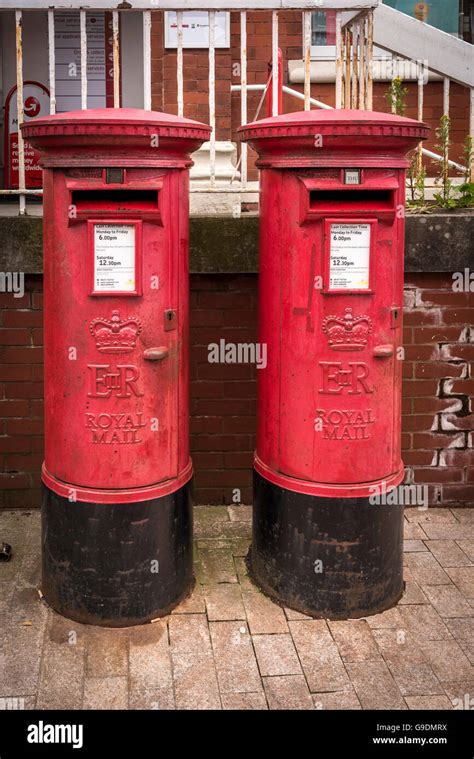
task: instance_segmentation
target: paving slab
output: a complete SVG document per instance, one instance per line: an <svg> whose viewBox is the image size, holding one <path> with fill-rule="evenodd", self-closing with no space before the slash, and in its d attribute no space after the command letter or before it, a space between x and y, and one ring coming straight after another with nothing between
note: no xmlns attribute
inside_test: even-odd
<svg viewBox="0 0 474 759"><path fill-rule="evenodd" d="M210 622L210 631L220 693L232 693L254 692L262 689L261 681L251 637L247 624L240 622Z"/></svg>
<svg viewBox="0 0 474 759"><path fill-rule="evenodd" d="M181 709L203 710L474 709L474 510L432 508L406 510L404 567L405 591L397 606L364 619L340 621L319 620L278 605L261 592L249 576L246 559L251 541L251 508L235 504L228 507L201 506L196 509L195 574L197 581L190 595L170 614L150 624L121 629L102 628L79 624L54 613L38 595L40 563L40 514L32 511L0 512L0 532L13 536L15 554L11 562L0 565L0 699L24 699L24 709L39 708L166 710Z"/></svg>
<svg viewBox="0 0 474 759"><path fill-rule="evenodd" d="M407 708L401 692L386 663L382 661L367 661L363 662L347 663L347 670L363 709L388 710L403 710Z"/></svg>
<svg viewBox="0 0 474 759"><path fill-rule="evenodd" d="M438 679L443 682L456 681L461 681L474 679L474 667L473 667L457 642L453 640L426 640L420 642L420 646Z"/></svg>
<svg viewBox="0 0 474 759"><path fill-rule="evenodd" d="M285 676L267 677L263 678L264 687L270 710L314 710L314 705L305 678L301 675L293 675L291 676Z"/></svg>
<svg viewBox="0 0 474 759"><path fill-rule="evenodd" d="M427 548L434 556L443 568L470 566L474 564L469 557L454 540L427 540L425 544Z"/></svg>
<svg viewBox="0 0 474 759"><path fill-rule="evenodd" d="M84 699L83 708L94 710L119 710L128 708L128 686L126 677L92 677L85 679L84 688Z"/></svg>
<svg viewBox="0 0 474 759"><path fill-rule="evenodd" d="M246 620L245 608L243 603L241 589L238 583L223 583L221 584L204 586L204 594L207 613L207 617L209 621L219 621Z"/></svg>
<svg viewBox="0 0 474 759"><path fill-rule="evenodd" d="M289 622L290 631L311 692L342 691L350 689L350 682L338 648L331 635L325 620L312 620L310 621L295 621Z"/></svg>
<svg viewBox="0 0 474 759"><path fill-rule="evenodd" d="M270 633L283 633L288 632L288 624L283 609L275 604L262 593L252 586L251 590L246 589L242 591L242 595L247 618L252 635Z"/></svg>
<svg viewBox="0 0 474 759"><path fill-rule="evenodd" d="M380 659L381 655L374 638L370 627L365 620L349 620L347 621L340 621L328 622L329 628L339 650L340 655L344 662L353 662Z"/></svg>
<svg viewBox="0 0 474 759"><path fill-rule="evenodd" d="M332 710L361 710L362 708L355 692L347 692L316 693L312 695L315 709Z"/></svg>
<svg viewBox="0 0 474 759"><path fill-rule="evenodd" d="M262 676L269 676L302 674L302 670L294 644L291 635L287 634L259 635L253 636L253 643L257 658L259 669Z"/></svg>

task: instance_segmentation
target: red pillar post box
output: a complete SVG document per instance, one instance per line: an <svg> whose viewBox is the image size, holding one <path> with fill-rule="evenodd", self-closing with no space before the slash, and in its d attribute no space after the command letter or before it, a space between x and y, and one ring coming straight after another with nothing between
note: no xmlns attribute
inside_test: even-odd
<svg viewBox="0 0 474 759"><path fill-rule="evenodd" d="M209 137L209 126L161 113L131 109L101 109L66 113L29 122L22 127L24 137L40 152L44 175L45 442L43 514L43 593L52 608L80 622L117 626L137 624L165 614L189 592L192 582L192 517L190 493L192 470L188 444L188 206L190 153Z"/></svg>
<svg viewBox="0 0 474 759"><path fill-rule="evenodd" d="M293 113L248 124L240 129L241 138L257 150L261 179L259 297L259 342L267 344L267 367L258 371L258 428L254 472L254 524L250 563L253 577L265 592L292 608L320 617L341 618L369 615L395 604L402 594L402 506L383 503L383 491L399 485L404 477L400 443L404 229L406 152L428 135L425 124L385 113L329 110Z"/></svg>

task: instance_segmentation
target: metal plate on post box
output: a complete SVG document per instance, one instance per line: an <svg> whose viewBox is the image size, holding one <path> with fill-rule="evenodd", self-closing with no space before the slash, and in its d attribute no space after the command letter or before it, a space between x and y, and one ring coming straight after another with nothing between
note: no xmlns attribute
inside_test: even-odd
<svg viewBox="0 0 474 759"><path fill-rule="evenodd" d="M371 234L371 225L367 223L330 223L330 251L329 284L330 289L345 290L365 290L369 288L369 277Z"/></svg>
<svg viewBox="0 0 474 759"><path fill-rule="evenodd" d="M137 264L138 232L136 223L99 223L91 222L92 230L93 265L93 294L135 294L137 290L137 281L138 277Z"/></svg>

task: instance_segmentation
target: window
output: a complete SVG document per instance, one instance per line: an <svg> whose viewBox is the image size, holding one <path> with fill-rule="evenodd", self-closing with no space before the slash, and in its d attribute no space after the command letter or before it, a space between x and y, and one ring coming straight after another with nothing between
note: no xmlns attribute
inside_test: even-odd
<svg viewBox="0 0 474 759"><path fill-rule="evenodd" d="M460 0L429 0L429 2L417 2L414 0L384 0L385 4L401 12L414 17L450 34L457 36L459 35L460 5Z"/></svg>
<svg viewBox="0 0 474 759"><path fill-rule="evenodd" d="M326 12L320 11L312 13L311 53L312 57L323 59L327 58L332 60L335 56L336 48L335 32L336 20L336 11L330 11Z"/></svg>

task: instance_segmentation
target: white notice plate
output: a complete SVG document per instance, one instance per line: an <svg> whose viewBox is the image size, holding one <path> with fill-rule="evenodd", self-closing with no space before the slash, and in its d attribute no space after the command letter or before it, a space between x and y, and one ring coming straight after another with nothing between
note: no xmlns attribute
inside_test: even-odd
<svg viewBox="0 0 474 759"><path fill-rule="evenodd" d="M135 224L94 224L94 292L132 292L136 290L136 273L135 269L136 257Z"/></svg>
<svg viewBox="0 0 474 759"><path fill-rule="evenodd" d="M369 268L370 258L371 224L357 223L331 223L330 228L330 256L329 279L329 289L346 290L367 290L369 286Z"/></svg>

